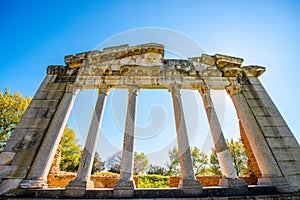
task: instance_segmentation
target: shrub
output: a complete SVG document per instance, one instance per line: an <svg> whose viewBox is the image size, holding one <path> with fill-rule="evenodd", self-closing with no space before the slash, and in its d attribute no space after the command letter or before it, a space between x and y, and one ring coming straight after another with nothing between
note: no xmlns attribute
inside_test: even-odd
<svg viewBox="0 0 300 200"><path fill-rule="evenodd" d="M154 175L138 175L139 188L168 188L169 186L169 178L168 176Z"/></svg>
<svg viewBox="0 0 300 200"><path fill-rule="evenodd" d="M114 178L115 177L119 177L119 174L111 172L98 172L93 175L97 176L106 177L110 177Z"/></svg>

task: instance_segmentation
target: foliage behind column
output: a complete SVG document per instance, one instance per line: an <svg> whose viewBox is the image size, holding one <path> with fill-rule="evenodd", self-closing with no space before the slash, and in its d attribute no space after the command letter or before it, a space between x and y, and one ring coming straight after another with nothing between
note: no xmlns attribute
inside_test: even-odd
<svg viewBox="0 0 300 200"><path fill-rule="evenodd" d="M30 97L22 97L21 93L16 92L15 94L11 94L8 88L7 88L3 91L5 92L0 92L0 152L5 146L7 141L13 133L14 128L15 129L16 125L20 120L22 116L27 108L31 100Z"/></svg>

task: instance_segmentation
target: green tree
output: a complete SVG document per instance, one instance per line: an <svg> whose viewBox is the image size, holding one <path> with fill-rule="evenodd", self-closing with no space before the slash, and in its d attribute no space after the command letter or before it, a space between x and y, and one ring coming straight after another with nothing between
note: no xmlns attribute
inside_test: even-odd
<svg viewBox="0 0 300 200"><path fill-rule="evenodd" d="M115 153L111 156L105 161L105 168L110 172L116 173L120 173L120 168L121 158L122 154L120 150L119 152Z"/></svg>
<svg viewBox="0 0 300 200"><path fill-rule="evenodd" d="M66 127L63 134L61 144L60 142L61 157L60 166L60 170L65 171L76 172L78 168L80 160L80 158L82 150L80 144L79 144L75 134L74 131L67 126Z"/></svg>
<svg viewBox="0 0 300 200"><path fill-rule="evenodd" d="M154 175L162 175L162 176L166 175L167 172L165 167L163 167L155 165L150 164L149 169L147 172L147 174Z"/></svg>
<svg viewBox="0 0 300 200"><path fill-rule="evenodd" d="M104 168L105 163L101 161L101 159L97 151L95 153L92 169L92 174L99 172L105 169Z"/></svg>
<svg viewBox="0 0 300 200"><path fill-rule="evenodd" d="M196 147L194 147L190 149L190 150L192 161L192 163L195 175L208 175L209 173L209 167L208 156L204 153L200 151L201 150ZM179 152L177 147L175 147L170 151L169 152L169 157L170 161L171 162L167 163L166 170L167 171L166 174L168 176L179 176L181 175L180 166Z"/></svg>
<svg viewBox="0 0 300 200"><path fill-rule="evenodd" d="M229 148L233 163L236 170L238 176L243 176L247 174L248 168L248 158L245 151L243 144L241 141L242 140L232 141L234 140L228 141L227 139L226 143Z"/></svg>
<svg viewBox="0 0 300 200"><path fill-rule="evenodd" d="M20 120L22 116L27 108L31 100L29 96L24 98L21 94L17 92L14 94L10 93L8 88L7 88L3 91L5 92L0 92L0 152L5 146L7 141L13 133L14 128L15 129L16 125Z"/></svg>
<svg viewBox="0 0 300 200"><path fill-rule="evenodd" d="M232 160L238 176L245 176L248 170L248 158L245 152L245 150L241 141L242 140L232 141L226 140L226 143L229 149ZM211 154L210 157L210 172L214 175L222 175L219 164L217 156L215 149L213 149Z"/></svg>
<svg viewBox="0 0 300 200"><path fill-rule="evenodd" d="M167 163L166 167L167 171L166 175L169 176L180 176L181 174L180 167L179 156L179 152L177 147L175 146L172 150L168 150L170 151L168 152L170 161L171 162Z"/></svg>
<svg viewBox="0 0 300 200"><path fill-rule="evenodd" d="M146 155L142 152L143 153L134 152L134 174L142 174L146 172L149 167L149 162Z"/></svg>
<svg viewBox="0 0 300 200"><path fill-rule="evenodd" d="M210 155L210 165L209 169L210 175L221 176L222 174L219 164L219 162L217 156L216 151L213 147L212 152Z"/></svg>
<svg viewBox="0 0 300 200"><path fill-rule="evenodd" d="M194 148L191 148L191 154L192 162L194 170L195 175L207 175L209 174L208 169L208 156L204 153L200 151L201 150L196 147L192 147Z"/></svg>

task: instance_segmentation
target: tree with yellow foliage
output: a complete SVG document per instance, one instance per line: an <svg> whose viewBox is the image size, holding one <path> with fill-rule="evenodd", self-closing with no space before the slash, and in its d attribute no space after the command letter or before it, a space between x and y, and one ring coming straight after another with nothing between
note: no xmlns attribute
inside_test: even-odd
<svg viewBox="0 0 300 200"><path fill-rule="evenodd" d="M7 88L3 91L5 92L0 92L0 152L5 146L7 141L13 133L14 128L15 129L16 125L20 120L22 116L27 108L31 100L30 97L22 97L21 93L16 92L15 94L11 94L8 88Z"/></svg>

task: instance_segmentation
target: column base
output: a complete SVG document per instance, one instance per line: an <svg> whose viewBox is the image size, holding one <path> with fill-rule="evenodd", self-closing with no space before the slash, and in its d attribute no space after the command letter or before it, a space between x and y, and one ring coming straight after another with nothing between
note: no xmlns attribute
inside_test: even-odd
<svg viewBox="0 0 300 200"><path fill-rule="evenodd" d="M275 186L278 191L281 192L286 192L291 193L289 192L294 192L293 189L288 183L284 177L275 177L269 176L271 177L264 177L258 178L258 185L266 185Z"/></svg>
<svg viewBox="0 0 300 200"><path fill-rule="evenodd" d="M79 190L94 189L94 182L90 180L86 180L82 181L83 180L76 180L76 179L72 181L67 185L66 189L74 189L78 190L79 188Z"/></svg>
<svg viewBox="0 0 300 200"><path fill-rule="evenodd" d="M221 187L234 188L238 188L241 194L244 193L248 193L248 186L246 182L242 179L223 178L219 180L219 186Z"/></svg>
<svg viewBox="0 0 300 200"><path fill-rule="evenodd" d="M20 184L20 188L29 189L41 189L48 188L47 181L45 180L23 180Z"/></svg>
<svg viewBox="0 0 300 200"><path fill-rule="evenodd" d="M125 198L132 197L134 196L135 182L132 180L120 180L115 184L113 192L113 196L119 198Z"/></svg>
<svg viewBox="0 0 300 200"><path fill-rule="evenodd" d="M203 192L202 189L201 183L197 180L193 178L185 178L180 180L178 187L182 189L184 194L190 196L196 196L202 193Z"/></svg>

